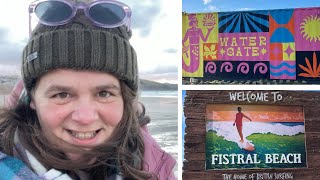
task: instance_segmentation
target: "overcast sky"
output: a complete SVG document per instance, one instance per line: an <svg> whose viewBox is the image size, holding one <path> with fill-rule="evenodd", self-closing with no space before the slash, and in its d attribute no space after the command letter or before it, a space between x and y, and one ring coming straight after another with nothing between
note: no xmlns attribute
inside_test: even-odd
<svg viewBox="0 0 320 180"><path fill-rule="evenodd" d="M171 0L123 0L123 2L130 6L133 12L132 21L133 36L131 39L131 43L137 52L139 65L140 77L144 79L148 79L163 82L172 82L177 83L178 79L178 65L181 60L178 49L181 45L181 1ZM6 0L2 2L2 9L0 13L0 75L13 75L20 74L20 58L22 50L28 39L28 13L27 9L29 4L33 0Z"/></svg>

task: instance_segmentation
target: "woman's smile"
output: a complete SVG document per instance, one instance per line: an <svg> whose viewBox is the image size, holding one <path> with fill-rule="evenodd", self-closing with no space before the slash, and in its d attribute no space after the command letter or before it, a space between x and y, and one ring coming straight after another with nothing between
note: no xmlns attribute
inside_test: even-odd
<svg viewBox="0 0 320 180"><path fill-rule="evenodd" d="M94 137L98 134L99 130L95 131L87 132L79 132L68 130L68 131L70 134L72 136L79 139L90 139Z"/></svg>
<svg viewBox="0 0 320 180"><path fill-rule="evenodd" d="M77 146L86 147L91 147L97 144L97 140L98 141L100 137L98 136L101 134L102 130L93 131L85 132L79 132L75 131L67 130L71 138L70 139L72 144Z"/></svg>

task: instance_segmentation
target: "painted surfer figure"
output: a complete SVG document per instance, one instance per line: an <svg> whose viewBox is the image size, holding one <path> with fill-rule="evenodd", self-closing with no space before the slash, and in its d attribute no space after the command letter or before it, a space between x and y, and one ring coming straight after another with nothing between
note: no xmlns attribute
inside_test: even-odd
<svg viewBox="0 0 320 180"><path fill-rule="evenodd" d="M243 135L242 130L243 125L242 124L242 120L244 116L246 118L251 121L253 120L247 116L243 113L242 114L242 109L241 107L237 107L238 113L236 114L236 118L234 123L233 124L234 127L236 125L240 138L240 142L243 143L244 143Z"/></svg>

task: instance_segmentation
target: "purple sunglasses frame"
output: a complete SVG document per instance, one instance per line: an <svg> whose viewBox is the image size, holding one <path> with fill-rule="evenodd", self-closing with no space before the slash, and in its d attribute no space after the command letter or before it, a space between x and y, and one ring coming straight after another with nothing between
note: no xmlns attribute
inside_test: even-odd
<svg viewBox="0 0 320 180"><path fill-rule="evenodd" d="M47 22L42 20L36 15L38 22L45 25L50 26L57 26L61 25L66 24L72 20L75 16L78 10L80 9L84 10L85 15L94 25L105 28L113 28L118 27L124 25L126 25L127 29L127 31L130 31L130 25L132 12L130 8L130 7L123 3L113 0L96 0L89 3L80 2L76 2L71 0L39 0L32 2L29 6L29 34L31 34L31 14L36 12L35 11L36 7L40 4L44 2L53 1L65 3L67 5L72 9L72 13L69 17L62 21L54 23L50 22ZM104 3L116 5L122 8L125 13L125 16L123 20L115 24L109 25L104 24L96 21L89 15L89 11L91 7L97 4L102 4Z"/></svg>

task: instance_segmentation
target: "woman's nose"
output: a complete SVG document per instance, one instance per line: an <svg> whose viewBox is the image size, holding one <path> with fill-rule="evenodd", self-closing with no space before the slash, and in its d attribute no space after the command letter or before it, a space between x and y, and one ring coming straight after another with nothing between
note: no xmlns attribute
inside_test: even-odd
<svg viewBox="0 0 320 180"><path fill-rule="evenodd" d="M72 114L72 120L73 120L80 124L87 125L85 124L90 124L94 122L99 118L97 109L93 102L87 101L83 101L82 99L82 101L76 104L74 110Z"/></svg>

